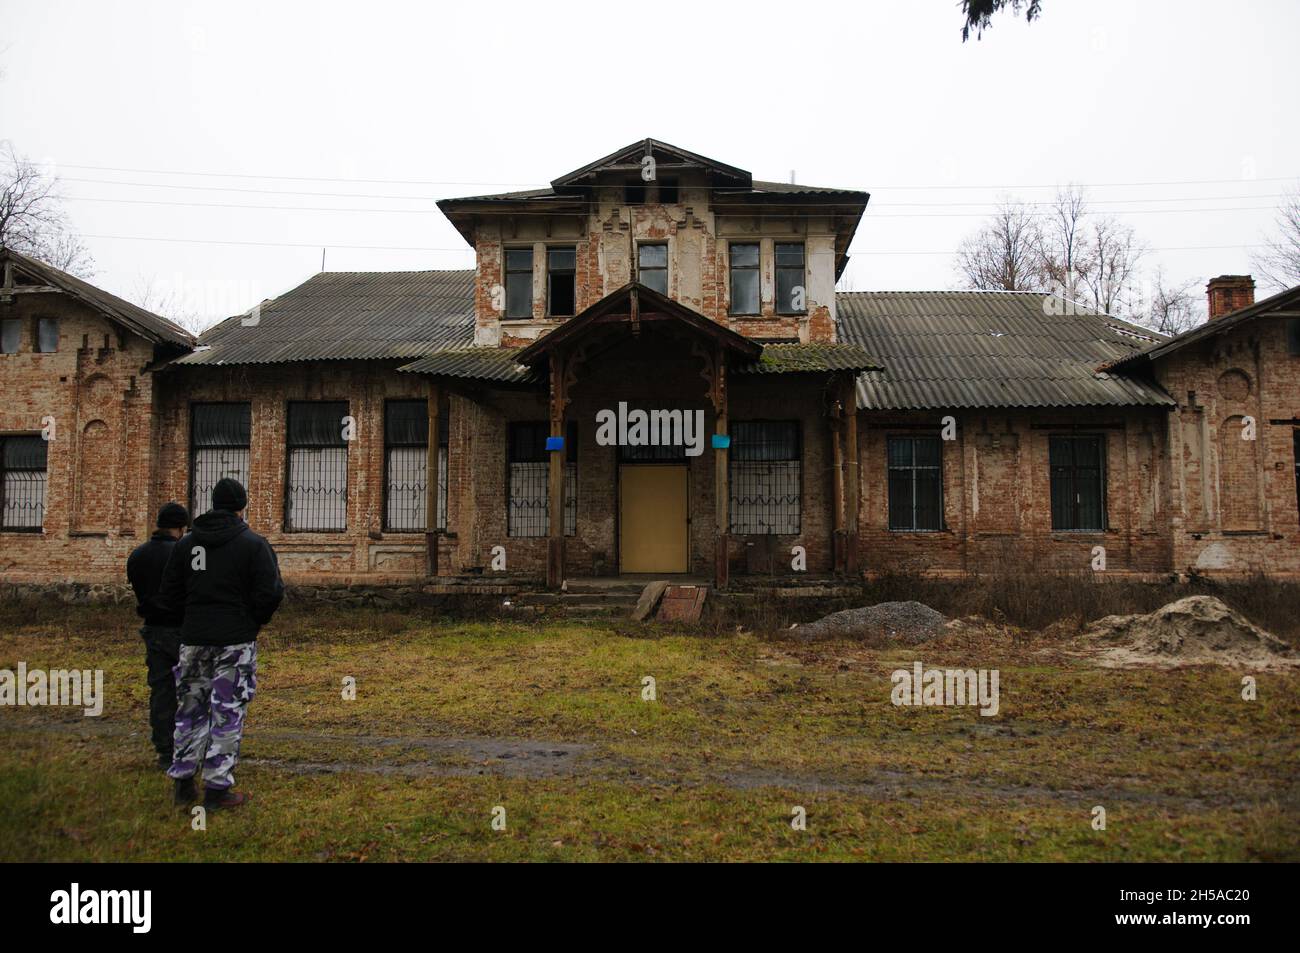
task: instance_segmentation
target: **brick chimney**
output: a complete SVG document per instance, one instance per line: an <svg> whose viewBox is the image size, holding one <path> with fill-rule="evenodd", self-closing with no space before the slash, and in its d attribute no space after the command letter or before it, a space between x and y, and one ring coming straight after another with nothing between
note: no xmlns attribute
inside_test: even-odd
<svg viewBox="0 0 1300 953"><path fill-rule="evenodd" d="M1221 275L1210 280L1207 285L1208 307L1208 318L1211 320L1254 303L1254 281L1251 275Z"/></svg>

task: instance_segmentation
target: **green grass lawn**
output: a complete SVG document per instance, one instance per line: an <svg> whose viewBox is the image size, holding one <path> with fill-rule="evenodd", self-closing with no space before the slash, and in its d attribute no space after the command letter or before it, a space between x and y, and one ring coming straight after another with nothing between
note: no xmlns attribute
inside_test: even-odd
<svg viewBox="0 0 1300 953"><path fill-rule="evenodd" d="M248 809L210 817L203 832L170 805L170 789L149 750L142 643L127 609L0 607L0 668L103 668L107 696L102 718L58 708L0 708L0 860L534 860L800 860L1300 860L1296 673L1258 673L1258 701L1241 700L1241 673L1221 668L1101 670L1054 640L1012 631L950 634L917 649L873 650L853 643L802 644L745 633L703 637L619 623L451 622L413 613L287 609L259 640L259 687L249 715L237 785L255 799ZM1001 711L987 719L972 708L901 708L890 705L890 672L920 659L928 666L1000 669ZM356 678L356 701L340 696L345 676ZM795 806L806 810L806 831L790 826ZM657 698L642 700L643 677L654 677ZM1106 808L1106 830L1094 830L1092 809ZM490 825L496 807L505 808L505 830Z"/></svg>

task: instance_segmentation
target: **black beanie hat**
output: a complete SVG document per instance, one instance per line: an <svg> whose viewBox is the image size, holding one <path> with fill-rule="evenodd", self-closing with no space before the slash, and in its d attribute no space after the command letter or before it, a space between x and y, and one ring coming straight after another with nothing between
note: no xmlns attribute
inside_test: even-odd
<svg viewBox="0 0 1300 953"><path fill-rule="evenodd" d="M217 482L212 492L212 505L214 509L236 511L243 510L247 504L247 494L243 486L236 480L232 478L223 478Z"/></svg>
<svg viewBox="0 0 1300 953"><path fill-rule="evenodd" d="M172 501L162 506L158 512L156 524L158 528L166 529L173 528L183 528L189 525L190 519L187 509L179 503Z"/></svg>

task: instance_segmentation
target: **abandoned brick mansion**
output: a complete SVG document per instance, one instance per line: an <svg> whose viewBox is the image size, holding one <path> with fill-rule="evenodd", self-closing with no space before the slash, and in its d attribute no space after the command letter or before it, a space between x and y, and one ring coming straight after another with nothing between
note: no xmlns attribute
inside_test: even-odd
<svg viewBox="0 0 1300 953"><path fill-rule="evenodd" d="M177 325L38 261L1 250L0 583L121 582L128 551L148 536L156 508L173 498L201 511L216 480L233 475L249 488L248 522L275 545L287 581L382 584L499 575L555 586L580 577L687 574L724 584L742 574L856 575L899 568L963 575L1010 565L1139 575L1256 573L1300 577L1300 287L1257 302L1249 276L1223 276L1209 282L1209 322L1172 340L1053 295L986 292L836 292L870 196L864 191L755 181L746 170L647 139L557 178L546 189L443 200L438 206L477 254L474 270L321 274L194 339Z"/></svg>

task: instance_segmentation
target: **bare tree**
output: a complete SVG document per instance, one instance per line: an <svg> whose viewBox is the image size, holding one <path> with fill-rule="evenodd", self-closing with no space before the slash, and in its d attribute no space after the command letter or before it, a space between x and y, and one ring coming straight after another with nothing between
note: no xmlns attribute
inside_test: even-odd
<svg viewBox="0 0 1300 953"><path fill-rule="evenodd" d="M126 297L142 308L164 317L194 334L200 334L216 322L203 317L191 301L187 300L183 290L155 277L140 275L133 289Z"/></svg>
<svg viewBox="0 0 1300 953"><path fill-rule="evenodd" d="M978 290L994 290L1015 291L1040 290L1044 284L1041 263L1042 238L1035 216L1023 204L1004 199L988 223L964 240L957 250L957 267L966 287Z"/></svg>
<svg viewBox="0 0 1300 953"><path fill-rule="evenodd" d="M1059 286L1056 290L1072 300L1078 296L1078 289L1085 279L1085 256L1083 252L1085 223L1088 214L1086 192L1082 187L1071 185L1058 191L1050 210L1044 214L1044 223L1040 229L1040 245L1041 269L1048 280Z"/></svg>
<svg viewBox="0 0 1300 953"><path fill-rule="evenodd" d="M0 155L0 246L39 259L60 269L84 277L92 276L95 262L88 250L72 229L59 192L57 179L47 175L35 164L17 154L10 143L5 143Z"/></svg>
<svg viewBox="0 0 1300 953"><path fill-rule="evenodd" d="M1150 295L1140 315L1133 315L1136 321L1162 334L1173 336L1196 327L1205 321L1204 298L1196 290L1198 283L1195 279L1177 285L1167 281L1161 268L1157 268L1152 276Z"/></svg>
<svg viewBox="0 0 1300 953"><path fill-rule="evenodd" d="M1104 313L1118 315L1135 310L1137 295L1136 285L1139 265L1146 250L1131 228L1110 217L1105 217L1091 222L1083 240L1082 285L1091 305Z"/></svg>
<svg viewBox="0 0 1300 953"><path fill-rule="evenodd" d="M1267 242L1265 251L1253 258L1253 266L1263 277L1267 283L1281 290L1300 285L1300 189L1288 193L1276 214L1277 235Z"/></svg>

